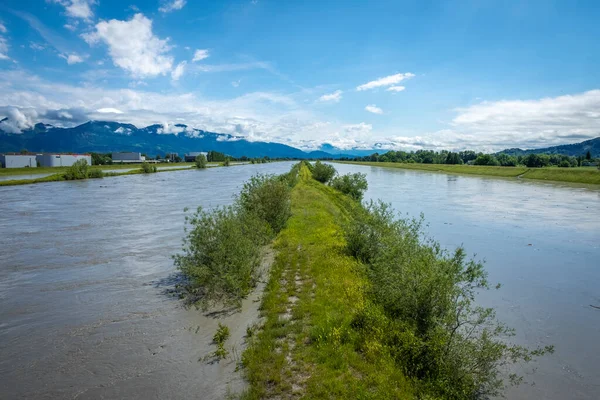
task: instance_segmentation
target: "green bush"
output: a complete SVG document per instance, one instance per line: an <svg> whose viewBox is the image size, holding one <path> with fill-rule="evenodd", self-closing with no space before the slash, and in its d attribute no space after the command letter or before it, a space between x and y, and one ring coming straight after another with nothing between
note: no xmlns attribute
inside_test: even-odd
<svg viewBox="0 0 600 400"><path fill-rule="evenodd" d="M499 166L500 164L501 163L497 160L495 156L488 154L480 154L474 161L474 165L495 166Z"/></svg>
<svg viewBox="0 0 600 400"><path fill-rule="evenodd" d="M228 158L227 158L223 161L222 166L227 167L231 165L230 163L230 159Z"/></svg>
<svg viewBox="0 0 600 400"><path fill-rule="evenodd" d="M325 183L329 182L335 175L336 171L334 167L328 164L321 163L319 160L314 165L311 172L314 179L320 182Z"/></svg>
<svg viewBox="0 0 600 400"><path fill-rule="evenodd" d="M274 233L282 229L291 214L289 178L259 175L252 178L244 186L234 205L207 211L199 207L194 214L186 217L186 236L183 243L183 254L174 255L174 263L187 279L186 294L188 302L198 304L204 308L217 304L239 307L243 298L248 295L257 282L262 254L262 247L272 239Z"/></svg>
<svg viewBox="0 0 600 400"><path fill-rule="evenodd" d="M104 176L104 172L100 169L90 169L88 175L89 178L103 178Z"/></svg>
<svg viewBox="0 0 600 400"><path fill-rule="evenodd" d="M64 175L65 180L72 180L87 179L89 175L89 166L87 160L81 159L77 161L70 167L68 169Z"/></svg>
<svg viewBox="0 0 600 400"><path fill-rule="evenodd" d="M238 203L244 212L252 213L268 223L273 232L278 233L284 227L286 222L291 215L291 206L290 187L286 181L275 176L261 175L255 175L249 181L245 183L238 198Z"/></svg>
<svg viewBox="0 0 600 400"><path fill-rule="evenodd" d="M421 229L422 220L396 220L389 206L383 203L371 203L344 228L348 251L368 266L368 275L371 282L369 294L375 308L365 309L354 317L353 325L361 335L359 342L367 343L375 332L385 332L383 339L388 353L410 377L416 378L421 392L447 399L462 399L483 398L500 394L503 388L502 368L510 364L530 360L553 350L552 346L533 350L510 344L507 339L515 333L497 320L493 309L480 307L475 304L476 292L491 289L483 265L473 260L468 260L462 247L447 253L438 243L424 239ZM387 322L382 319L377 307L385 314ZM519 377L512 375L511 381L518 382Z"/></svg>
<svg viewBox="0 0 600 400"><path fill-rule="evenodd" d="M261 246L267 242L271 231L266 222L259 219L256 215L238 212L237 207L231 206L208 211L200 208L191 216L185 218L190 230L186 227L187 236L184 240L184 254L174 256L175 264L189 280L187 288L190 302L198 303L205 309L212 305L220 303L226 306L240 306L243 298L250 293L258 278L258 269L261 257Z"/></svg>
<svg viewBox="0 0 600 400"><path fill-rule="evenodd" d="M141 169L144 174L155 173L157 172L157 166L146 162L143 162L141 165Z"/></svg>
<svg viewBox="0 0 600 400"><path fill-rule="evenodd" d="M330 185L335 189L351 197L356 200L362 200L363 194L367 190L368 186L366 174L362 173L355 173L353 174L348 174L341 176L337 176L332 179Z"/></svg>
<svg viewBox="0 0 600 400"><path fill-rule="evenodd" d="M204 169L207 168L207 158L202 153L195 158L195 164L196 168L200 169Z"/></svg>

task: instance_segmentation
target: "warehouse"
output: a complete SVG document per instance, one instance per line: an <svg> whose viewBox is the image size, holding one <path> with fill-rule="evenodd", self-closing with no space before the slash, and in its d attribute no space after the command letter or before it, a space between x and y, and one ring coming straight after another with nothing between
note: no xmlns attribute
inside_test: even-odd
<svg viewBox="0 0 600 400"><path fill-rule="evenodd" d="M91 155L85 154L38 154L37 157L37 161L41 167L67 167L71 166L76 162L82 159L87 161L88 165L91 165L92 163Z"/></svg>
<svg viewBox="0 0 600 400"><path fill-rule="evenodd" d="M33 167L37 167L36 155L11 154L0 154L0 164L2 168L16 168Z"/></svg>
<svg viewBox="0 0 600 400"><path fill-rule="evenodd" d="M202 155L206 156L205 157L209 154L206 152L191 152L187 154L185 154L184 159L185 157L185 162L194 162L197 156Z"/></svg>
<svg viewBox="0 0 600 400"><path fill-rule="evenodd" d="M112 157L113 163L141 163L145 161L145 157L141 153L135 152L113 152Z"/></svg>

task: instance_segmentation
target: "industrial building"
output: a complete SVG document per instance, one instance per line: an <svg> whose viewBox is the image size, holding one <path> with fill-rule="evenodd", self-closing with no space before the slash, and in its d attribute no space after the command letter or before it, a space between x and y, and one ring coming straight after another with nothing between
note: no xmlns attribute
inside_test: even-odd
<svg viewBox="0 0 600 400"><path fill-rule="evenodd" d="M194 162L197 156L202 155L206 156L205 157L209 154L206 152L190 152L190 153L184 155L185 162Z"/></svg>
<svg viewBox="0 0 600 400"><path fill-rule="evenodd" d="M36 155L10 154L0 154L0 164L2 168L16 168L33 167L37 167Z"/></svg>
<svg viewBox="0 0 600 400"><path fill-rule="evenodd" d="M113 163L142 163L147 159L141 153L133 152L113 152L112 157Z"/></svg>
<svg viewBox="0 0 600 400"><path fill-rule="evenodd" d="M87 161L88 165L92 165L92 160L91 155L85 154L54 154L51 153L47 154L39 154L35 157L37 161L41 167L67 167L72 166L76 162L83 159Z"/></svg>

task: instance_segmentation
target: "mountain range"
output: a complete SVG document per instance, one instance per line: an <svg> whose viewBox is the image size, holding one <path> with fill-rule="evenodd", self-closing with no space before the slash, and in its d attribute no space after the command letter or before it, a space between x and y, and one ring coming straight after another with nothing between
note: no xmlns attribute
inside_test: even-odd
<svg viewBox="0 0 600 400"><path fill-rule="evenodd" d="M0 129L0 152L18 152L23 149L33 152L68 152L79 153L92 152L107 153L115 151L127 151L144 153L152 156L170 153L184 153L213 150L237 157L245 156L253 158L267 156L274 158L339 158L371 155L376 152L383 153L382 149L357 149L343 150L329 144L324 144L316 151L306 152L294 147L279 143L255 141L248 141L244 137L227 134L210 132L192 128L182 124L169 127L169 133L164 132L164 126L157 124L138 129L135 125L108 121L91 121L71 128L63 128L41 123L19 133L9 133ZM600 137L579 143L539 149L524 150L516 148L504 150L500 152L512 155L525 155L533 153L566 154L574 156L585 155L589 150L593 157L600 157Z"/></svg>
<svg viewBox="0 0 600 400"><path fill-rule="evenodd" d="M521 156L531 154L558 154L572 156L585 156L588 151L590 152L592 157L600 157L600 137L573 144L562 145L544 148L524 150L519 148L513 148L504 150L496 154L503 153L514 156Z"/></svg>

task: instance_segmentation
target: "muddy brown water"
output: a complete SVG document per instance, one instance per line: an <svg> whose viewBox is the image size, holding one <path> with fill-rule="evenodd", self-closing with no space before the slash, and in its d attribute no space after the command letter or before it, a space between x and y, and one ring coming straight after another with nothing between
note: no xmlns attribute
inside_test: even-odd
<svg viewBox="0 0 600 400"><path fill-rule="evenodd" d="M183 235L184 207L212 207L231 203L233 195L238 193L242 183L255 173L279 173L289 170L291 163L269 164L127 176L77 182L60 182L0 188L0 399L133 399L223 399L229 393L239 392L244 386L240 374L234 372L245 340L246 328L258 319L259 294L255 293L245 301L241 312L217 319L194 309L185 309L179 300L165 293L174 287L176 277L171 255L179 251ZM230 352L229 360L213 363L203 360L216 348L211 342L219 321L225 324L232 330L226 347Z"/></svg>
<svg viewBox="0 0 600 400"><path fill-rule="evenodd" d="M257 318L258 297L256 293L245 303L243 312L218 320L195 310L183 309L179 300L164 293L174 287L174 268L170 256L179 250L183 235L184 207L228 205L243 182L256 172L279 173L289 171L291 162L127 176L80 182L61 182L0 188L0 398L57 399L137 398L141 399L190 398L217 399L243 388L243 382L235 370L236 351L228 362L211 363L200 361L216 348L210 342L220 320L233 331L227 348L242 348L246 327ZM600 311L589 305L600 305L600 190L589 187L335 164L340 172L366 172L370 186L365 198L380 198L412 217L424 212L428 233L450 249L463 243L468 253L486 259L491 282L502 282L503 289L480 296L479 302L496 307L499 318L517 329L516 342L530 346L554 344L557 352L537 363L533 374L530 367L518 367L530 383L506 392L509 399L597 399L600 388Z"/></svg>

